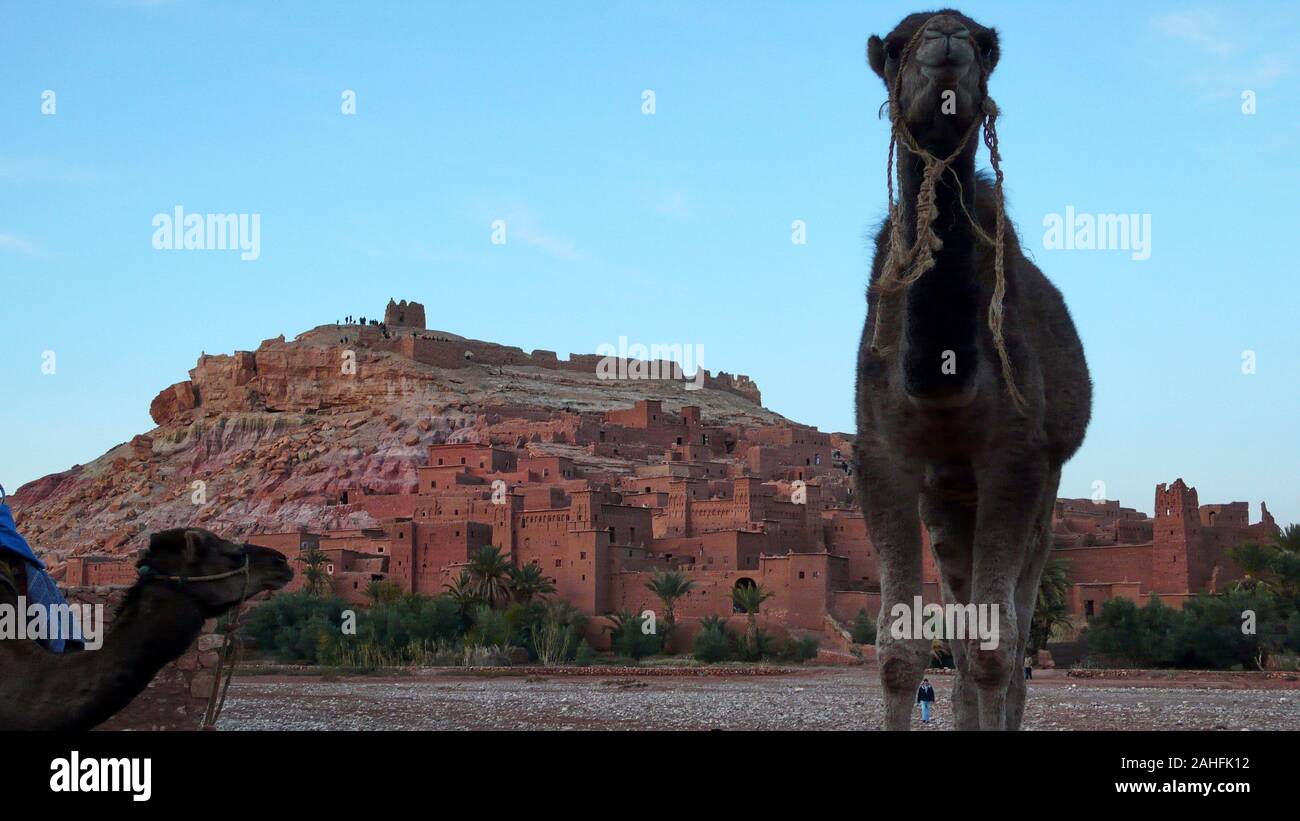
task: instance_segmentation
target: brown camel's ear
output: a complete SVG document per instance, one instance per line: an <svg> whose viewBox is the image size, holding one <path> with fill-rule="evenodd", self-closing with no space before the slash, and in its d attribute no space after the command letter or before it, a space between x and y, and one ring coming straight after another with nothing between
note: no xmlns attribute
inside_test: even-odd
<svg viewBox="0 0 1300 821"><path fill-rule="evenodd" d="M187 529L185 532L185 549L183 557L186 564L197 560L200 554L200 549L207 535L204 531L193 529Z"/></svg>
<svg viewBox="0 0 1300 821"><path fill-rule="evenodd" d="M886 52L884 43L879 36L871 35L868 40L867 47L867 56L868 62L873 71L883 79L885 78L884 69L886 58Z"/></svg>
<svg viewBox="0 0 1300 821"><path fill-rule="evenodd" d="M183 529L170 529L151 534L148 548L138 552L137 567L146 563L151 554L162 554L170 552L177 552L183 548L184 544Z"/></svg>
<svg viewBox="0 0 1300 821"><path fill-rule="evenodd" d="M996 66L1000 56L1000 51L998 33L996 29L990 28L976 38L981 50L981 57L987 75L991 74Z"/></svg>

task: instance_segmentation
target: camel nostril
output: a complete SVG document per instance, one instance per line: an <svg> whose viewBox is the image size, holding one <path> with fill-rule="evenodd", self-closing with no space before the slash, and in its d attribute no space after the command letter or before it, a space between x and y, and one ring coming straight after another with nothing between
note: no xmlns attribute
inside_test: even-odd
<svg viewBox="0 0 1300 821"><path fill-rule="evenodd" d="M924 31L923 40L935 41L940 39L970 41L970 30L959 22L951 26L941 24L933 25Z"/></svg>

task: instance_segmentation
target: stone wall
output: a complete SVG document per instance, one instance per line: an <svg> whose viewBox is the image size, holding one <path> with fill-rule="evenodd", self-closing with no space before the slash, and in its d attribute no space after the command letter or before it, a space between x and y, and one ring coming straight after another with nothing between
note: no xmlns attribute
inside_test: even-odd
<svg viewBox="0 0 1300 821"><path fill-rule="evenodd" d="M208 698L216 679L215 673L222 636L215 632L216 620L208 620L194 645L178 659L162 668L152 682L127 707L98 728L102 730L196 730L200 728ZM64 592L69 604L103 604L105 625L109 630L129 587L100 585L92 587L69 587Z"/></svg>

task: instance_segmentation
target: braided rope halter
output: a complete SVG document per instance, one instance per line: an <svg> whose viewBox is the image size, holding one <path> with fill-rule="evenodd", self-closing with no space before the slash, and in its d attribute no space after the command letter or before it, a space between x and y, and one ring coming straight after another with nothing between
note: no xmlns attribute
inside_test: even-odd
<svg viewBox="0 0 1300 821"><path fill-rule="evenodd" d="M245 551L242 566L233 570L221 573L197 576L173 575L162 575L154 573L147 565L139 568L140 575L174 583L181 589L187 584L219 581L241 575L243 576L243 585L239 601L224 629L224 639L220 652L215 681L209 695L201 730L216 730L215 726L223 709L238 657L242 648L242 641L237 634L242 609L248 597L251 579L250 559Z"/></svg>
<svg viewBox="0 0 1300 821"><path fill-rule="evenodd" d="M1002 173L995 122L999 112L996 104L987 91L987 72L980 49L975 49L975 58L980 70L980 88L983 94L980 116L975 118L955 149L947 157L939 158L920 145L908 127L899 105L903 72L933 17L919 26L906 45L900 59L888 100L891 128L887 168L889 250L878 281L880 299L870 349L873 354L882 358L894 348L901 330L900 313L902 298L913 283L935 266L934 254L943 246L933 227L939 215L934 196L937 183L964 151L977 130L983 125L983 140L988 149L996 177L994 182L996 222L995 238L990 238L959 199L960 206L979 240L994 247L994 287L989 305L987 322L1000 363L1002 377L1014 406L1022 416L1026 411L1026 402L1016 384L1003 333L1005 287L1005 210ZM900 147L919 157L924 166L916 203L915 237L908 247L904 240L901 203L895 201L895 179L902 188L902 168L895 165L896 149Z"/></svg>

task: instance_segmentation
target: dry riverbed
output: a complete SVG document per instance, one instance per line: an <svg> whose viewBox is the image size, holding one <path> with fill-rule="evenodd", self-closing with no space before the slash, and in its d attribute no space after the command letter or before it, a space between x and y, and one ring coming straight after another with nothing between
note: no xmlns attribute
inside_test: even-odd
<svg viewBox="0 0 1300 821"><path fill-rule="evenodd" d="M802 730L858 730L878 728L883 713L874 669L858 667L806 667L770 675L644 675L613 672L591 675L518 674L490 675L441 670L387 677L351 676L323 679L318 676L240 675L232 684L220 727L227 730L586 730ZM1031 683L1025 718L1026 730L1096 729L1211 730L1300 729L1300 680L1210 673L1135 673L1116 679L1067 677L1063 671L1042 671ZM945 675L931 675L938 697L935 720L925 729L950 729L950 680Z"/></svg>

